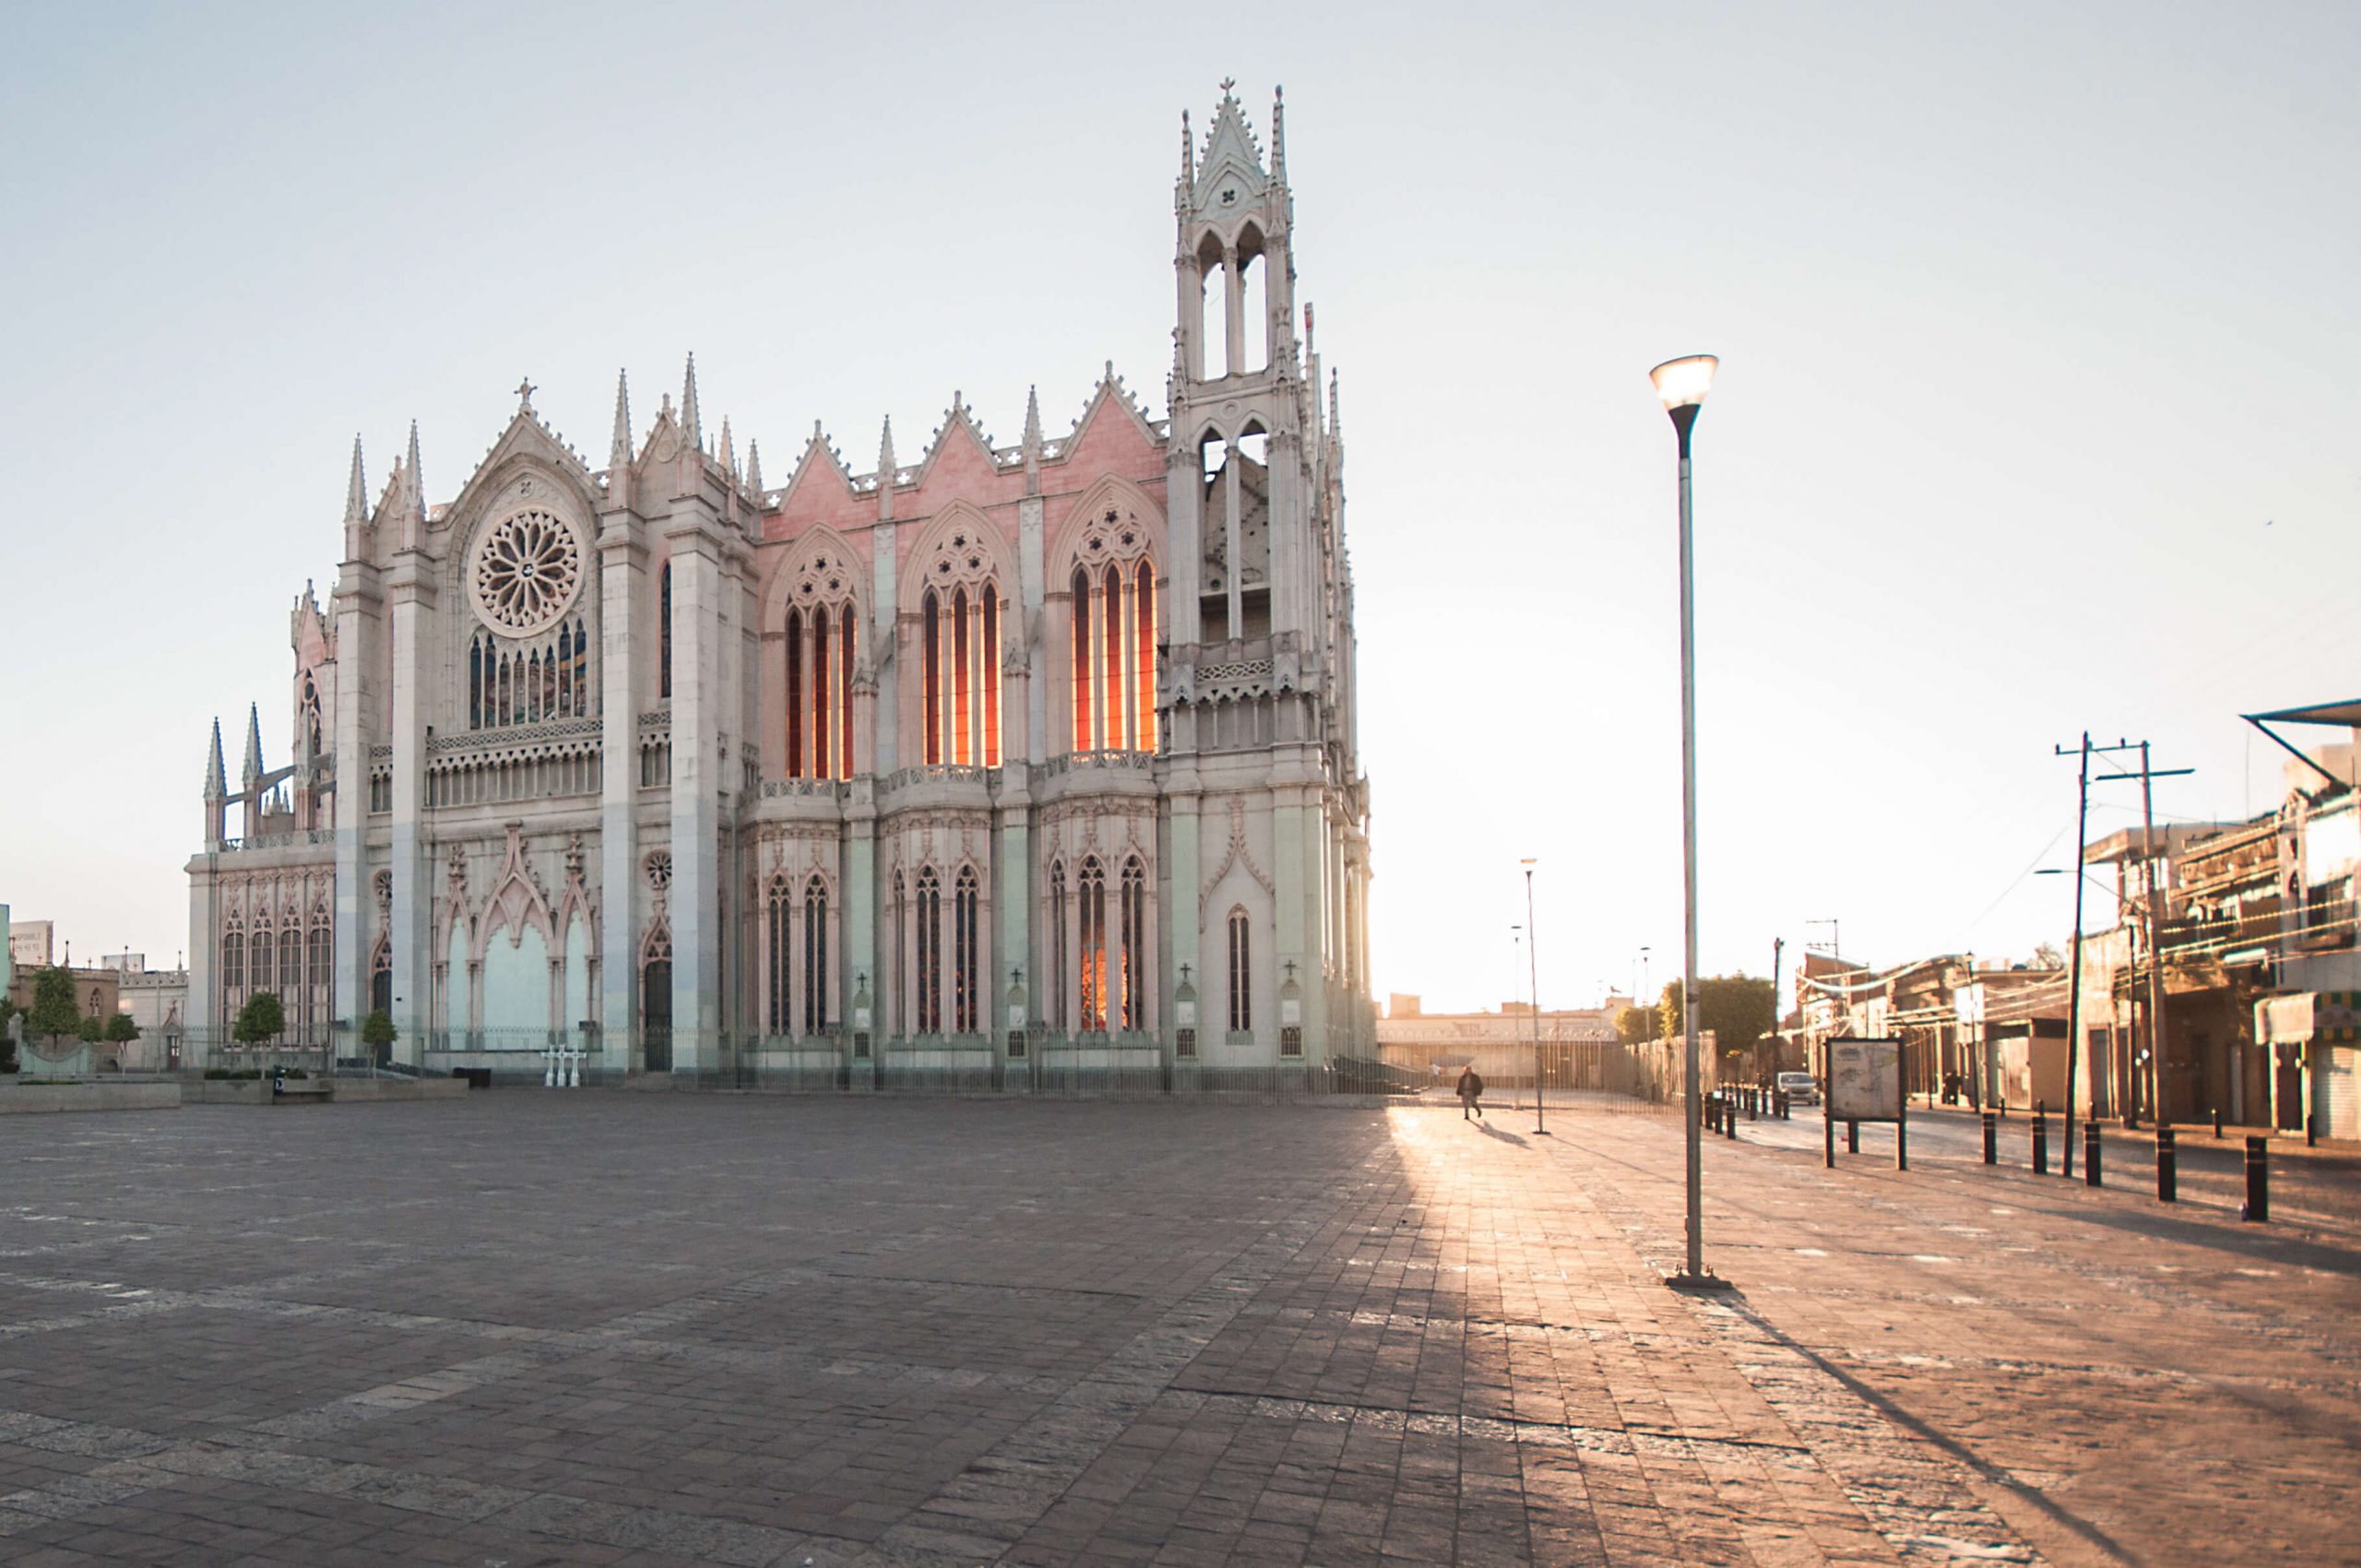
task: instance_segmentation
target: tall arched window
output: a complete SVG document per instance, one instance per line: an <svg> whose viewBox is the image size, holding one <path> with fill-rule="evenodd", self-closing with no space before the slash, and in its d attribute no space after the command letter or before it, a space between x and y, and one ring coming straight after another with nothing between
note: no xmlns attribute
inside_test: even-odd
<svg viewBox="0 0 2361 1568"><path fill-rule="evenodd" d="M940 540L922 564L924 588L920 600L922 755L927 765L996 767L1002 763L1002 712L999 594L988 540L980 531L960 527Z"/></svg>
<svg viewBox="0 0 2361 1568"><path fill-rule="evenodd" d="M481 637L471 639L469 656L469 725L471 729L484 728L483 697L483 643Z"/></svg>
<svg viewBox="0 0 2361 1568"><path fill-rule="evenodd" d="M892 879L891 904L894 912L892 966L895 1026L904 1035L913 1032L908 1017L903 1014L904 999L910 995L911 983L909 912L903 873L897 869Z"/></svg>
<svg viewBox="0 0 2361 1568"><path fill-rule="evenodd" d="M381 932L373 954L371 968L371 1011L386 1013L390 1016L392 1005L392 969L389 940Z"/></svg>
<svg viewBox="0 0 2361 1568"><path fill-rule="evenodd" d="M291 910L279 932L279 973L283 1015L287 1023L300 1028L308 1021L304 1016L308 989L303 980L302 968L302 935L299 918Z"/></svg>
<svg viewBox="0 0 2361 1568"><path fill-rule="evenodd" d="M837 777L831 764L833 692L830 673L829 615L824 605L813 611L811 624L813 686L812 754L813 776L824 778Z"/></svg>
<svg viewBox="0 0 2361 1568"><path fill-rule="evenodd" d="M808 884L804 901L803 989L803 1031L808 1037L827 1028L828 928L826 887L823 879L815 873Z"/></svg>
<svg viewBox="0 0 2361 1568"><path fill-rule="evenodd" d="M1250 931L1248 917L1243 909L1233 909L1228 918L1228 1028L1231 1033L1243 1034L1252 1030Z"/></svg>
<svg viewBox="0 0 2361 1568"><path fill-rule="evenodd" d="M771 878L765 901L765 1019L769 1034L784 1034L789 1029L790 908L789 885L784 874Z"/></svg>
<svg viewBox="0 0 2361 1568"><path fill-rule="evenodd" d="M1121 1027L1128 1031L1145 1028L1145 869L1136 855L1126 861L1121 877L1120 907L1121 959L1120 970Z"/></svg>
<svg viewBox="0 0 2361 1568"><path fill-rule="evenodd" d="M1157 746L1155 655L1157 636L1156 567L1147 554L1148 529L1134 514L1119 505L1108 506L1087 526L1076 551L1077 562L1070 580L1074 750L1154 751Z"/></svg>
<svg viewBox="0 0 2361 1568"><path fill-rule="evenodd" d="M1050 875L1050 964L1049 972L1051 979L1050 1019L1053 1028L1062 1033L1068 1028L1067 1000L1069 985L1065 865L1062 861L1052 863Z"/></svg>
<svg viewBox="0 0 2361 1568"><path fill-rule="evenodd" d="M660 570L658 589L659 648L659 698L669 699L671 695L672 669L671 564L668 560Z"/></svg>
<svg viewBox="0 0 2361 1568"><path fill-rule="evenodd" d="M786 731L786 777L807 778L806 760L807 702L805 696L805 658L806 623L801 608L790 608L787 617L786 677L788 706Z"/></svg>
<svg viewBox="0 0 2361 1568"><path fill-rule="evenodd" d="M1079 876L1078 929L1080 954L1080 1030L1086 1032L1106 1030L1109 1005L1107 992L1109 977L1106 945L1105 876L1100 862L1094 857L1085 861Z"/></svg>
<svg viewBox="0 0 2361 1568"><path fill-rule="evenodd" d="M972 867L962 867L955 889L954 923L955 965L954 969L955 1030L963 1034L978 1033L980 992L980 968L978 879Z"/></svg>
<svg viewBox="0 0 2361 1568"><path fill-rule="evenodd" d="M1073 682L1074 700L1073 750L1081 751L1097 750L1096 705L1093 695L1093 639L1091 634L1091 589L1089 574L1077 565L1071 584L1073 627Z"/></svg>
<svg viewBox="0 0 2361 1568"><path fill-rule="evenodd" d="M273 960L274 951L269 917L266 914L257 916L255 926L249 936L249 957L250 985L255 992L274 991L273 973Z"/></svg>
<svg viewBox="0 0 2361 1568"><path fill-rule="evenodd" d="M244 933L233 921L223 933L221 954L222 985L226 1000L243 990L245 983L244 965L245 948Z"/></svg>
<svg viewBox="0 0 2361 1568"><path fill-rule="evenodd" d="M306 963L307 986L306 993L310 1014L305 1022L314 1027L330 1016L332 1006L330 978L333 965L330 927L325 903L315 903L308 930Z"/></svg>
<svg viewBox="0 0 2361 1568"><path fill-rule="evenodd" d="M921 1034L942 1033L942 992L941 909L939 878L931 867L919 873L915 917L915 940L917 965L916 1033Z"/></svg>

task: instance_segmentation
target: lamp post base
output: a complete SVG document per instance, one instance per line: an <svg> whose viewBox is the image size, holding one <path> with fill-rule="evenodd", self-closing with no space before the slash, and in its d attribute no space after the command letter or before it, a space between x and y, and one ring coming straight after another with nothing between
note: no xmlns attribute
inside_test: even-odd
<svg viewBox="0 0 2361 1568"><path fill-rule="evenodd" d="M1736 1289L1733 1282L1711 1273L1692 1274L1683 1272L1664 1277L1664 1285L1677 1291L1699 1293L1714 1293L1731 1291Z"/></svg>

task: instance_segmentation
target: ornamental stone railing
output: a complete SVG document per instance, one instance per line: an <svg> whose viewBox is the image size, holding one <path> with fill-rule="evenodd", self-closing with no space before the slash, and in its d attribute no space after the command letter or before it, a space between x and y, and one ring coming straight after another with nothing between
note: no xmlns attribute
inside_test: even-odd
<svg viewBox="0 0 2361 1568"><path fill-rule="evenodd" d="M224 853L247 852L334 844L335 834L334 828L318 828L223 839L219 850Z"/></svg>

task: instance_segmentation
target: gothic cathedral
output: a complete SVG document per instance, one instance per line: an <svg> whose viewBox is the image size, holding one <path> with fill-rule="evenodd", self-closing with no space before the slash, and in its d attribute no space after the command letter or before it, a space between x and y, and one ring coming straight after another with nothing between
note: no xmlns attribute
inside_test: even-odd
<svg viewBox="0 0 2361 1568"><path fill-rule="evenodd" d="M873 473L853 474L817 424L786 483L765 489L758 450L703 424L694 370L642 432L619 381L608 466L594 471L521 400L489 453L445 504L428 503L417 433L373 505L355 444L338 584L325 612L308 589L293 612L293 760L268 769L251 712L238 790L229 789L217 721L208 766L204 849L190 861L193 1064L237 1052L229 1027L255 992L281 998L285 1043L358 1056L362 1017L387 1014L399 1063L535 1072L552 1043L583 1049L590 1076L935 1078L1018 1087L1049 1073L1147 1075L1211 1086L1375 1055L1366 957L1369 793L1356 751L1357 665L1335 380L1323 400L1310 307L1298 312L1282 108L1274 103L1268 161L1228 86L1202 147L1184 130L1175 197L1179 306L1167 420L1150 420L1109 368L1069 434L1045 438L1035 400L1018 445L996 448L957 397L919 462L898 464L889 422Z"/></svg>

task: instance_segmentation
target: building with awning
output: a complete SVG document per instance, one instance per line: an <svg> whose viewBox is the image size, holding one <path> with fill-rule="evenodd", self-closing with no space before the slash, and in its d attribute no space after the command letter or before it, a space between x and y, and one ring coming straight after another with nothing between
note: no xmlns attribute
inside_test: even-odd
<svg viewBox="0 0 2361 1568"><path fill-rule="evenodd" d="M2307 1115L2316 1116L2319 1134L2338 1138L2361 1138L2361 1093L2355 1093L2361 1075L2361 991L2304 992L2261 999L2255 1005L2255 1038L2271 1054L2274 1125L2300 1129Z"/></svg>

